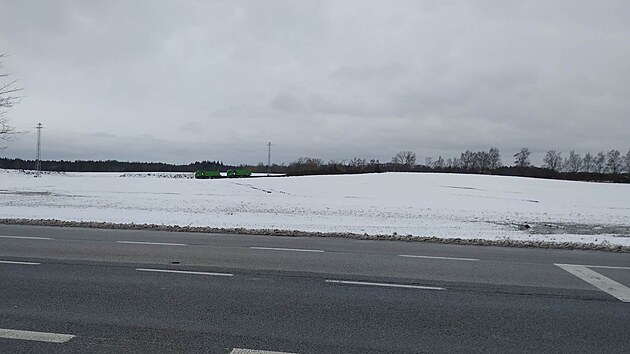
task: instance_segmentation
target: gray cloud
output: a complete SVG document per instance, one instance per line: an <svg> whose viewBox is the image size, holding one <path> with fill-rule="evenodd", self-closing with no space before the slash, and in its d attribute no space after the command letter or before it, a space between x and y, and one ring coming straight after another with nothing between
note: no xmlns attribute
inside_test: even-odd
<svg viewBox="0 0 630 354"><path fill-rule="evenodd" d="M362 81L387 81L396 79L410 72L410 70L408 66L404 64L396 64L392 63L384 66L366 66L356 67L344 65L334 71L329 75L333 78L343 80L364 82Z"/></svg>
<svg viewBox="0 0 630 354"><path fill-rule="evenodd" d="M290 113L306 113L307 110L305 104L298 98L291 94L287 93L281 93L275 96L271 102L271 107L276 110L283 112Z"/></svg>
<svg viewBox="0 0 630 354"><path fill-rule="evenodd" d="M630 4L626 1L530 1L518 3L493 0L471 2L451 1L217 1L213 2L139 1L28 1L0 0L0 51L10 54L4 65L25 89L25 99L8 114L19 130L30 130L40 120L46 127L44 145L52 158L140 160L182 162L203 159L218 159L237 163L266 161L265 142L273 141L275 159L287 162L304 155L333 159L348 159L355 156L388 160L398 149L415 150L420 156L457 154L460 150L499 147L507 157L523 145L540 154L548 149L590 151L628 148L630 79L630 50L626 44L630 33ZM34 150L33 133L20 136L1 153L5 156L30 158Z"/></svg>

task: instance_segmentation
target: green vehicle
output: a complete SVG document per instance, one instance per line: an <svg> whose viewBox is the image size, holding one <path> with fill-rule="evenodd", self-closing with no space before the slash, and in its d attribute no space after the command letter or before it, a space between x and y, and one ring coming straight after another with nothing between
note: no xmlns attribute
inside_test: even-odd
<svg viewBox="0 0 630 354"><path fill-rule="evenodd" d="M246 169L232 169L227 171L227 177L230 178L237 178L250 177L252 172Z"/></svg>
<svg viewBox="0 0 630 354"><path fill-rule="evenodd" d="M213 171L209 170L197 170L195 173L195 178L198 179L213 179L220 178L222 177L219 171L217 170Z"/></svg>

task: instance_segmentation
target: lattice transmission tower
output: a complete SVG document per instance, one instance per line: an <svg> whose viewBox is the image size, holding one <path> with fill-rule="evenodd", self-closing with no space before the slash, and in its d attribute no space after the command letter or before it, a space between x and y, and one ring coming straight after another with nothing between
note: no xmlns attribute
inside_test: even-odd
<svg viewBox="0 0 630 354"><path fill-rule="evenodd" d="M34 176L39 177L41 174L41 134L42 124L38 123L36 127L37 131L37 140L36 161L36 175Z"/></svg>

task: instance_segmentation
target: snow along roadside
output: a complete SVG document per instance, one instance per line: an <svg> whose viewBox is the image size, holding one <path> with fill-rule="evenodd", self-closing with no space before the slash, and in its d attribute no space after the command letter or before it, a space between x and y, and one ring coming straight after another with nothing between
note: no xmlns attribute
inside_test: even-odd
<svg viewBox="0 0 630 354"><path fill-rule="evenodd" d="M390 235L373 235L344 232L310 232L294 230L268 229L224 228L149 224L70 221L66 221L51 219L38 219L6 218L0 220L0 224L11 225L18 225L64 227L130 230L143 230L177 232L203 233L214 234L220 233L225 234L236 234L289 237L329 237L348 238L366 240L380 240L438 243L447 244L474 245L509 247L559 249L584 250L592 250L625 253L630 253L630 246L616 245L605 243L556 242L533 240L516 240L506 239L496 240L478 239L444 238L394 234Z"/></svg>

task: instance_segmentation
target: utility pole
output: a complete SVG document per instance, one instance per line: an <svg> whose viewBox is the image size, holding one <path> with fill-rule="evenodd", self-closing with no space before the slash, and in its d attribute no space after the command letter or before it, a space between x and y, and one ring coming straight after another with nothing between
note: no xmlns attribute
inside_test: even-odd
<svg viewBox="0 0 630 354"><path fill-rule="evenodd" d="M36 175L34 176L39 177L41 174L41 134L42 124L38 123L36 127L37 131L37 140L36 161Z"/></svg>
<svg viewBox="0 0 630 354"><path fill-rule="evenodd" d="M270 142L268 142L268 161L267 168L268 176L270 175L271 171L271 149L272 143Z"/></svg>

